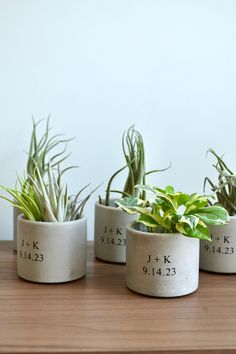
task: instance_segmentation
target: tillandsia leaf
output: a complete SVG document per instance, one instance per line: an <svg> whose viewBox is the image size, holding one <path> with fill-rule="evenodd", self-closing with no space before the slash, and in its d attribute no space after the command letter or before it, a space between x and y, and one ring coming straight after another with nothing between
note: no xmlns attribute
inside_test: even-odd
<svg viewBox="0 0 236 354"><path fill-rule="evenodd" d="M66 143L72 140L72 138L62 139L56 140L52 140L52 137L47 144L45 148L45 153L47 154L58 145L63 143L67 144Z"/></svg>
<svg viewBox="0 0 236 354"><path fill-rule="evenodd" d="M33 128L30 145L29 151L28 156L29 154L27 165L27 170L28 174L33 174L34 170L34 168L33 159L38 161L39 168L43 169L43 162L45 161L40 161L40 157L39 157L41 149L43 149L43 148L46 143L48 135L49 127L49 121L50 117L48 117L46 127L46 131L43 135L38 144L37 139L37 126L41 123L42 119L36 123L35 122L33 117Z"/></svg>
<svg viewBox="0 0 236 354"><path fill-rule="evenodd" d="M77 198L77 196L80 195L83 190L88 187L88 185L81 189L81 190L77 195L74 200L76 200L76 203L73 202L73 198L68 208L69 211L68 214L71 220L80 219L78 218L82 217L84 208L87 202L90 198L93 193L100 188L101 184L94 188L80 203Z"/></svg>
<svg viewBox="0 0 236 354"><path fill-rule="evenodd" d="M51 163L51 165L54 161L55 160L59 157L63 155L64 155L65 151L66 153L67 148L67 144L66 143L63 149L63 150L56 154L50 159Z"/></svg>
<svg viewBox="0 0 236 354"><path fill-rule="evenodd" d="M33 129L30 144L28 155L27 168L27 174L31 176L35 176L35 163L37 163L38 170L43 177L47 171L48 164L49 158L46 158L52 150L61 144L65 144L65 148L61 152L54 155L51 159L51 164L53 168L70 156L68 155L64 155L66 151L66 143L73 139L66 139L58 138L64 136L61 134L56 134L50 137L49 134L50 129L49 124L50 120L50 116L49 116L46 123L46 127L45 131L42 136L38 140L37 133L37 128L39 124L42 120L38 121L36 124L33 119Z"/></svg>
<svg viewBox="0 0 236 354"><path fill-rule="evenodd" d="M127 168L127 165L124 166L114 173L111 177L108 183L107 190L106 189L105 205L108 206L110 205L110 195L111 185L115 177L126 168Z"/></svg>
<svg viewBox="0 0 236 354"><path fill-rule="evenodd" d="M64 217L64 212L63 193L62 189L60 189L57 197L57 203L56 218L58 222L62 222Z"/></svg>
<svg viewBox="0 0 236 354"><path fill-rule="evenodd" d="M60 159L57 161L53 163L52 164L52 168L59 165L67 159L69 159L67 158L71 155L70 153L64 156ZM64 170L70 169L75 167L72 166L70 167L69 167L66 169Z"/></svg>
<svg viewBox="0 0 236 354"><path fill-rule="evenodd" d="M198 239L210 240L209 230L208 232L207 224L212 225L224 225L229 219L228 213L222 206L208 206L208 201L206 196L197 195L197 193L189 195L185 193L175 192L173 187L169 186L163 189L147 185L139 185L137 187L155 195L155 200L143 200L139 198L123 198L116 201L116 204L126 212L131 213L137 213L140 215L136 222L146 226L148 231L160 233L174 233L179 232L186 236L200 238Z"/></svg>
<svg viewBox="0 0 236 354"><path fill-rule="evenodd" d="M128 170L128 175L125 182L122 194L123 194L123 197L128 195L130 196L139 197L146 200L146 190L139 190L134 186L141 184L146 184L146 175L166 170L171 166L162 170L153 170L146 172L145 161L145 155L144 144L142 136L135 128L133 125L128 128L127 132L124 132L122 138L122 148L124 156ZM108 183L106 192L105 205L110 205L111 182L117 174L121 172L124 169L120 169L119 171L112 176ZM119 191L113 189L116 193Z"/></svg>
<svg viewBox="0 0 236 354"><path fill-rule="evenodd" d="M223 156L221 157L212 149L207 150L216 158L216 164L212 166L215 168L218 173L218 184L214 184L208 177L205 178L204 183L204 192L207 184L209 184L211 189L216 195L219 203L224 207L225 207L228 212L230 216L236 215L236 176L229 168L223 160ZM212 203L209 201L210 205Z"/></svg>
<svg viewBox="0 0 236 354"><path fill-rule="evenodd" d="M74 166L70 166L65 168L63 170L62 169L60 173L61 175L61 176L66 172L72 169L79 168L79 166L75 165Z"/></svg>
<svg viewBox="0 0 236 354"><path fill-rule="evenodd" d="M167 167L163 169L159 169L151 170L147 172L145 172L145 174L146 176L150 174L161 172L163 172L169 169L172 165L171 161L170 163L169 161L169 166L167 166Z"/></svg>
<svg viewBox="0 0 236 354"><path fill-rule="evenodd" d="M41 207L41 211L43 214L44 221L47 221L56 222L57 220L53 211L52 205L51 205L50 201L50 197L47 191L47 188L42 176L41 175L37 165L35 165L36 171L36 177L34 178L33 179L30 175L29 177L33 184L38 195L39 202Z"/></svg>
<svg viewBox="0 0 236 354"><path fill-rule="evenodd" d="M129 197L130 195L124 192L117 190L110 190L111 193L114 193L121 194L125 197Z"/></svg>
<svg viewBox="0 0 236 354"><path fill-rule="evenodd" d="M36 199L34 195L32 190L29 191L29 194L24 193L21 191L12 189L5 186L0 186L0 188L9 194L13 199L13 200L3 196L0 196L3 200L4 199L14 206L21 210L27 219L34 221L40 221L41 217L39 209L37 204L35 201Z"/></svg>
<svg viewBox="0 0 236 354"><path fill-rule="evenodd" d="M123 188L124 193L131 195L138 196L137 191L135 188L135 184L143 183L145 179L145 157L143 140L141 135L138 131L134 129L134 126L131 126L128 130L126 135L124 132L122 139L122 147L123 151L129 171L127 179L125 185L124 190Z"/></svg>
<svg viewBox="0 0 236 354"><path fill-rule="evenodd" d="M207 152L207 153L209 152L211 153L216 157L217 161L217 162L220 166L222 170L225 169L227 170L229 174L233 175L233 173L227 166L223 160L223 156L221 157L218 155L217 154L212 148L209 148Z"/></svg>
<svg viewBox="0 0 236 354"><path fill-rule="evenodd" d="M43 148L47 142L48 140L50 128L49 125L50 120L50 116L48 116L47 120L45 133L43 134L39 142L37 147L39 151L43 150Z"/></svg>
<svg viewBox="0 0 236 354"><path fill-rule="evenodd" d="M54 182L53 174L51 166L51 161L49 161L48 168L48 187L50 203L52 208L52 210L56 211L57 207L57 198L55 189Z"/></svg>

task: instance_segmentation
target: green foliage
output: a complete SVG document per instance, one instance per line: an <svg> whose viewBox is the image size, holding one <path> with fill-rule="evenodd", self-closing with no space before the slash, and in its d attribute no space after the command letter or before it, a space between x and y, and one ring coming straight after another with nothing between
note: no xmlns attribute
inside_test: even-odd
<svg viewBox="0 0 236 354"><path fill-rule="evenodd" d="M216 194L219 204L223 206L228 212L230 216L236 215L236 176L227 166L223 160L223 157L218 156L216 152L212 149L207 150L216 158L216 164L212 166L215 168L218 173L218 184L214 184L208 177L205 178L204 185L204 190L207 183L209 183L212 191Z"/></svg>
<svg viewBox="0 0 236 354"><path fill-rule="evenodd" d="M37 129L42 120L35 122L33 118L33 128L31 136L30 145L28 153L27 170L27 174L32 177L35 173L35 164L36 164L42 176L46 173L49 160L49 154L53 154L53 150L63 143L64 146L59 153L55 154L51 160L52 167L54 167L66 160L69 155L64 155L66 148L66 143L72 139L62 138L62 134L57 134L53 136L50 136L50 129L49 125L50 121L50 116L47 118L45 131L42 136L38 139L37 133Z"/></svg>
<svg viewBox="0 0 236 354"><path fill-rule="evenodd" d="M62 176L68 169L61 170L58 164L56 170L52 170L51 162L49 161L46 174L43 177L37 165L35 165L35 172L33 176L29 176L23 180L18 177L18 188L12 189L4 186L0 186L4 190L14 199L12 200L2 196L1 197L20 209L24 215L26 219L33 221L54 222L59 222L72 221L80 218L83 214L83 210L86 203L92 194L97 188L82 198L81 197L82 192L88 187L88 185L81 189L76 195L70 196L68 194L68 190L67 185L63 186L62 181Z"/></svg>
<svg viewBox="0 0 236 354"><path fill-rule="evenodd" d="M85 186L75 196L68 195L68 190L67 185L63 186L62 177L65 172L77 166L66 167L62 170L60 166L67 158L69 154L65 155L66 149L66 144L70 139L57 139L62 134L58 134L51 137L49 133L49 118L48 118L45 132L39 140L37 137L37 127L40 122L36 123L33 120L33 129L28 156L27 171L26 176L22 179L18 176L15 189L4 186L0 186L0 188L9 194L13 199L8 198L4 196L0 196L22 211L26 219L33 221L54 222L62 222L75 220L81 218L86 203L92 194L98 187L90 192L85 197L81 198L82 193L89 185ZM54 149L61 144L65 144L62 151L54 154ZM54 155L49 159L49 153Z"/></svg>
<svg viewBox="0 0 236 354"><path fill-rule="evenodd" d="M21 210L27 220L36 221L42 221L41 213L38 202L37 196L32 185L27 178L22 179L18 176L16 184L15 189L0 185L0 188L9 194L12 200L4 196L0 196L0 198L4 199L14 206Z"/></svg>
<svg viewBox="0 0 236 354"><path fill-rule="evenodd" d="M135 197L126 197L116 201L116 204L128 213L133 214L138 213L140 214L137 222L146 225L147 231L157 233L174 233L178 232L186 236L193 237L201 239L210 240L210 237L207 225L220 225L224 224L229 220L229 216L227 212L223 207L217 206L208 206L208 200L207 196L202 196L196 193L191 195L179 192L175 192L173 186L168 186L164 189L146 185L138 185L137 188L139 192L144 191L150 194L150 200L145 200Z"/></svg>
<svg viewBox="0 0 236 354"><path fill-rule="evenodd" d="M146 175L153 173L163 171L167 169L159 170L154 170L146 172L145 161L145 155L143 139L141 135L134 127L133 124L127 131L123 133L122 140L122 148L126 163L126 164L112 175L108 183L106 191L105 205L110 206L110 196L111 192L114 192L122 194L122 197L128 196L132 196L136 197L145 198L145 191L140 192L134 187L138 184L145 184ZM111 188L112 183L115 177L126 168L128 168L128 175L124 187L123 191L113 190ZM101 204L101 198L99 198L100 202Z"/></svg>

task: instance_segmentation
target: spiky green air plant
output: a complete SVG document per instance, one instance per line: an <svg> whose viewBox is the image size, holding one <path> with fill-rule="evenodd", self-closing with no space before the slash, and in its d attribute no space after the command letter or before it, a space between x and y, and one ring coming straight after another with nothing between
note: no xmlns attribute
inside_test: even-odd
<svg viewBox="0 0 236 354"><path fill-rule="evenodd" d="M55 154L51 160L52 168L63 161L68 158L69 154L68 155L64 155L66 151L66 143L73 139L62 139L62 134L57 134L53 136L49 136L50 129L49 125L50 121L50 115L47 119L45 132L39 140L37 134L37 127L43 120L35 122L33 118L33 130L31 136L30 145L28 153L27 170L27 174L30 176L34 176L35 172L35 162L42 176L46 173L49 159L49 154L57 147L62 144L65 145L59 153Z"/></svg>
<svg viewBox="0 0 236 354"><path fill-rule="evenodd" d="M4 190L14 199L12 200L4 196L0 197L8 201L14 206L21 210L26 219L33 221L55 222L64 221L70 221L78 219L82 216L84 207L91 195L96 189L81 199L81 194L89 185L85 187L74 196L69 196L67 190L67 186L63 187L62 182L62 175L68 170L78 166L72 166L61 170L59 165L68 158L69 154L65 154L66 150L66 143L72 139L62 139L60 134L50 136L49 117L46 124L46 130L40 139L37 138L37 126L41 121L35 123L33 119L33 129L28 156L27 169L26 176L22 179L18 176L15 189L9 188L4 186L0 186ZM61 151L57 153L53 152L55 148L62 144L64 145ZM49 154L53 154L52 158L49 157Z"/></svg>
<svg viewBox="0 0 236 354"><path fill-rule="evenodd" d="M205 192L206 183L209 183L212 191L216 194L218 202L221 205L227 210L230 216L236 215L236 175L231 171L223 160L223 156L220 157L212 148L207 151L214 155L217 161L215 165L213 165L218 173L218 184L214 184L208 177L205 178L204 183L204 190Z"/></svg>
<svg viewBox="0 0 236 354"><path fill-rule="evenodd" d="M15 201L13 201L5 197L1 198L8 200L13 205L20 209L24 215L26 219L33 221L54 222L59 222L72 221L81 218L86 203L92 194L98 187L93 190L83 198L81 198L81 193L90 185L88 185L83 188L74 196L68 196L67 185L63 186L62 179L63 174L68 170L74 167L74 166L61 170L59 163L57 166L56 171L52 169L52 164L50 160L46 169L46 175L42 175L39 168L35 162L35 172L34 176L29 176L24 181L20 181L20 189L13 189L3 186L0 187L11 195Z"/></svg>
<svg viewBox="0 0 236 354"><path fill-rule="evenodd" d="M138 184L145 184L145 177L149 174L166 170L167 169L159 170L155 170L146 172L145 162L145 158L144 143L141 134L134 128L133 124L127 131L123 133L122 140L122 146L124 157L125 157L126 165L121 168L112 175L108 183L106 191L105 205L108 206L110 205L110 196L111 192L113 192L122 194L122 197L129 196L139 197L145 199L145 191L139 191L134 187ZM126 168L128 168L128 175L124 187L123 191L115 190L111 189L111 185L115 177ZM99 198L101 204L101 198Z"/></svg>

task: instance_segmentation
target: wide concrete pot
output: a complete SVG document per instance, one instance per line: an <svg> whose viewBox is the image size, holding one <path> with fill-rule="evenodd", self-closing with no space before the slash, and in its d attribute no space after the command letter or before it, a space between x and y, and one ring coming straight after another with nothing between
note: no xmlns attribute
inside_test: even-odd
<svg viewBox="0 0 236 354"><path fill-rule="evenodd" d="M22 214L18 217L17 254L17 272L20 277L30 281L42 283L58 283L72 281L83 277L86 273L86 244L87 234L86 230L87 226L85 217L75 221L63 222L34 222L25 220Z"/></svg>
<svg viewBox="0 0 236 354"><path fill-rule="evenodd" d="M126 263L126 228L127 224L137 219L137 215L131 215L126 213L114 205L114 199L111 203L112 206L107 206L100 204L98 201L95 206L95 231L94 238L95 256L100 259L106 261L118 263Z"/></svg>
<svg viewBox="0 0 236 354"><path fill-rule="evenodd" d="M13 248L16 252L17 250L17 222L18 216L22 213L20 209L16 207L13 207Z"/></svg>
<svg viewBox="0 0 236 354"><path fill-rule="evenodd" d="M135 223L127 225L127 252L126 275L126 282L129 289L142 294L157 297L176 297L186 295L192 293L198 288L199 278L199 239L191 238L178 234L158 234L145 232L135 229Z"/></svg>
<svg viewBox="0 0 236 354"><path fill-rule="evenodd" d="M209 226L209 230L211 234L212 241L208 241L202 240L200 248L200 269L213 272L222 273L236 273L236 216L231 216L228 224L220 226Z"/></svg>

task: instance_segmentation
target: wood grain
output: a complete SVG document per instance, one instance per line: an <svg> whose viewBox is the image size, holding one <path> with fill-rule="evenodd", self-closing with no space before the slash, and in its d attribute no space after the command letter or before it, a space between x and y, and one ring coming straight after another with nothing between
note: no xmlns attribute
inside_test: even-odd
<svg viewBox="0 0 236 354"><path fill-rule="evenodd" d="M236 353L236 275L221 275L205 273L200 273L200 289L195 293L186 297L171 299L161 299L145 297L134 293L128 290L125 285L125 266L107 263L95 260L93 254L93 244L89 244L88 272L85 278L71 283L52 285L34 284L20 279L16 274L16 255L11 249L13 244L9 241L0 241L0 353L143 353L171 354L175 353L192 354L198 353L209 354Z"/></svg>

